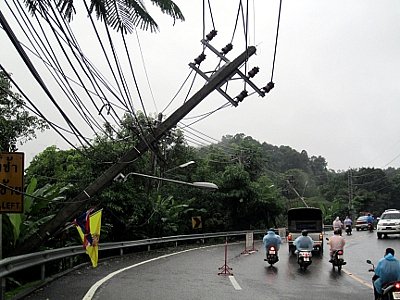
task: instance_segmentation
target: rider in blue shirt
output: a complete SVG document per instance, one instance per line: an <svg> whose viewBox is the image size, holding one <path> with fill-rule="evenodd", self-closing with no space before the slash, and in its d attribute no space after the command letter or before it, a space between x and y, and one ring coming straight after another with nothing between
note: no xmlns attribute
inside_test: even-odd
<svg viewBox="0 0 400 300"><path fill-rule="evenodd" d="M371 223L372 224L374 220L370 213L368 213L367 217L367 221L366 219L367 223Z"/></svg>

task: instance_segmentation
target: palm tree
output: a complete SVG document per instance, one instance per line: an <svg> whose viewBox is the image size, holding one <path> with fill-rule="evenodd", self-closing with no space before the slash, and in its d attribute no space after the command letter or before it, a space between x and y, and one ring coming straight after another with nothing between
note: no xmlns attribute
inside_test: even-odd
<svg viewBox="0 0 400 300"><path fill-rule="evenodd" d="M154 19L150 15L147 11L143 0L90 0L91 2L89 10L89 13L93 13L95 10L97 18L104 22L109 26L118 31L120 30L124 33L131 33L136 26L143 30L158 31L158 26ZM184 17L179 7L171 0L150 0L152 4L158 6L162 12L170 16L175 20L179 20L184 21ZM70 22L75 13L74 0L55 0L56 6L65 19ZM38 9L45 12L50 4L50 1L36 0L24 0L24 1L30 12L34 13Z"/></svg>

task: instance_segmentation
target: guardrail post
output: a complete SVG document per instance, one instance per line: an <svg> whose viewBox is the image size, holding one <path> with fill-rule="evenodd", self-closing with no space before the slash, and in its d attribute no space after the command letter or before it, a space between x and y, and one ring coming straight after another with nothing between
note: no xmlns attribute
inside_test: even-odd
<svg viewBox="0 0 400 300"><path fill-rule="evenodd" d="M120 248L120 256L123 256L123 248Z"/></svg>
<svg viewBox="0 0 400 300"><path fill-rule="evenodd" d="M69 268L73 268L74 264L74 260L73 257L70 257L69 260Z"/></svg>
<svg viewBox="0 0 400 300"><path fill-rule="evenodd" d="M148 248L148 252L149 251L151 250L150 243L147 248Z"/></svg>
<svg viewBox="0 0 400 300"><path fill-rule="evenodd" d="M0 300L6 299L5 298L6 282L6 281L4 277L1 277L0 280Z"/></svg>
<svg viewBox="0 0 400 300"><path fill-rule="evenodd" d="M41 277L42 282L45 278L45 264L41 264L41 275L40 273Z"/></svg>

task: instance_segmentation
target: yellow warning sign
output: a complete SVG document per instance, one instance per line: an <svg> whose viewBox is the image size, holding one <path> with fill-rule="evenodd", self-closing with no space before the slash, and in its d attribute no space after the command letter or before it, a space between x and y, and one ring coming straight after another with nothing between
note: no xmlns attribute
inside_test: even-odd
<svg viewBox="0 0 400 300"><path fill-rule="evenodd" d="M0 213L23 213L23 189L24 185L23 181L24 169L24 153L16 152L1 152L0 155Z"/></svg>
<svg viewBox="0 0 400 300"><path fill-rule="evenodd" d="M198 229L202 228L202 225L201 216L194 216L196 217L192 217L192 228L194 229Z"/></svg>

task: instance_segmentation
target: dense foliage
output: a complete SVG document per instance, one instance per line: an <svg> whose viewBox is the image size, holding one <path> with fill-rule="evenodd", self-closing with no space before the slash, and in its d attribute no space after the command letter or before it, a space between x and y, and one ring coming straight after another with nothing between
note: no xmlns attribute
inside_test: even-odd
<svg viewBox="0 0 400 300"><path fill-rule="evenodd" d="M127 240L188 233L237 230L285 226L285 215L288 208L307 205L322 208L326 224L330 223L334 217L349 215L355 217L366 212L378 215L385 209L399 206L400 171L392 168L386 169L364 168L338 172L327 169L327 161L322 157L309 156L305 150L299 152L287 146L275 146L257 141L243 134L227 135L217 144L196 148L187 145L183 133L177 128L153 146L153 149L125 168L125 181L115 182L88 203L87 207L103 208L102 241ZM16 221L11 218L5 225L8 244L4 251L8 252L27 238L26 234L46 217L52 215L97 177L138 141L138 127L144 132L150 132L157 123L140 114L134 119L128 114L123 120L121 129L108 136L98 137L90 152L71 150L59 150L54 146L49 147L35 157L26 171L26 182L31 184L26 193L36 193L40 197L28 198L32 203L29 208L18 222L25 233L18 238L12 228ZM204 181L213 182L219 186L219 190L215 192L138 176L126 175L131 172L146 174L188 182ZM74 228L66 224L47 246L54 247L67 245L76 242L77 235ZM202 229L192 229L192 217L201 217ZM197 162L184 168L176 167L189 161ZM53 191L60 191L56 196Z"/></svg>
<svg viewBox="0 0 400 300"><path fill-rule="evenodd" d="M25 102L21 98L19 94L12 92L9 75L0 69L0 151L6 152L9 151L16 151L18 144L22 144L36 137L36 131L41 130L42 131L48 128L47 124L41 119L35 116L30 115L25 106Z"/></svg>

